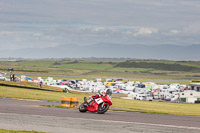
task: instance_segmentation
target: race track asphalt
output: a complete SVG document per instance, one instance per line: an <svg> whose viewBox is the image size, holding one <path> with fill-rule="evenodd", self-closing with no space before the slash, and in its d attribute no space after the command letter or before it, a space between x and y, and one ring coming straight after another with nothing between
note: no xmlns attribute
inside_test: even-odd
<svg viewBox="0 0 200 133"><path fill-rule="evenodd" d="M98 133L102 132L115 133L156 133L200 133L200 117L192 116L165 115L159 114L153 114L130 112L125 112L109 111L104 114L99 114L87 112L85 113L81 113L76 109L56 108L42 107L38 105L60 105L60 102L38 101L34 101L20 100L5 98L0 98L0 128L6 129L23 130L32 130L50 132L55 133L78 132L85 133Z"/></svg>

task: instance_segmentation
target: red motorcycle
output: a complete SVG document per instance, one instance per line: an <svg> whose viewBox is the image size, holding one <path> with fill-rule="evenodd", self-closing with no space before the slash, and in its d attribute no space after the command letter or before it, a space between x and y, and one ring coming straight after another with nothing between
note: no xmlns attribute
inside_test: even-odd
<svg viewBox="0 0 200 133"><path fill-rule="evenodd" d="M88 111L93 112L97 112L99 114L103 114L110 108L108 107L112 105L112 98L111 96L112 92L109 96L108 93L105 94L100 94L93 96L90 97L88 101L87 102L87 98L85 96L84 99L84 103L82 103L79 107L79 111L83 113L84 112Z"/></svg>

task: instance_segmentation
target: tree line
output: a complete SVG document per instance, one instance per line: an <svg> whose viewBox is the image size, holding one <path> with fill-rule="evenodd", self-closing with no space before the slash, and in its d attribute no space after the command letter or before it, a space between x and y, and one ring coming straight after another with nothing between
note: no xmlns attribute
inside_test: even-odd
<svg viewBox="0 0 200 133"><path fill-rule="evenodd" d="M175 63L174 64L158 63L152 63L142 62L138 62L132 61L134 62L127 61L126 62L122 62L115 65L114 67L132 68L152 68L157 70L161 70L176 71L192 71L199 70L199 68L190 66L186 66Z"/></svg>

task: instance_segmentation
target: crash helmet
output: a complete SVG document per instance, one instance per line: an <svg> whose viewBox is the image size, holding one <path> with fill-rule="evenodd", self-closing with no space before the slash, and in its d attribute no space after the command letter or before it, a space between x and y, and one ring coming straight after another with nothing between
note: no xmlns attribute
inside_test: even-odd
<svg viewBox="0 0 200 133"><path fill-rule="evenodd" d="M107 89L106 94L110 96L112 95L112 90L111 89Z"/></svg>
<svg viewBox="0 0 200 133"><path fill-rule="evenodd" d="M104 96L105 96L105 91L101 90L98 91L99 95Z"/></svg>

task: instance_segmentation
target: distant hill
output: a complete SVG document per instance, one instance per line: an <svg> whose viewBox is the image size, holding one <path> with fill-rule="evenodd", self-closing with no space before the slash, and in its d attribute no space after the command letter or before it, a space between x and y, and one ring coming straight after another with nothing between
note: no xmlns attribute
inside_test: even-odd
<svg viewBox="0 0 200 133"><path fill-rule="evenodd" d="M115 57L119 58L123 57L126 58L147 59L154 59L175 60L183 60L200 61L200 45L179 46L177 45L156 45L152 46L140 45L131 45L111 44L98 44L90 46L66 45L59 46L52 48L53 47L45 48L41 48L23 49L17 50L1 51L0 49L0 57L5 57L26 58L71 58L92 57L98 57L115 58Z"/></svg>

